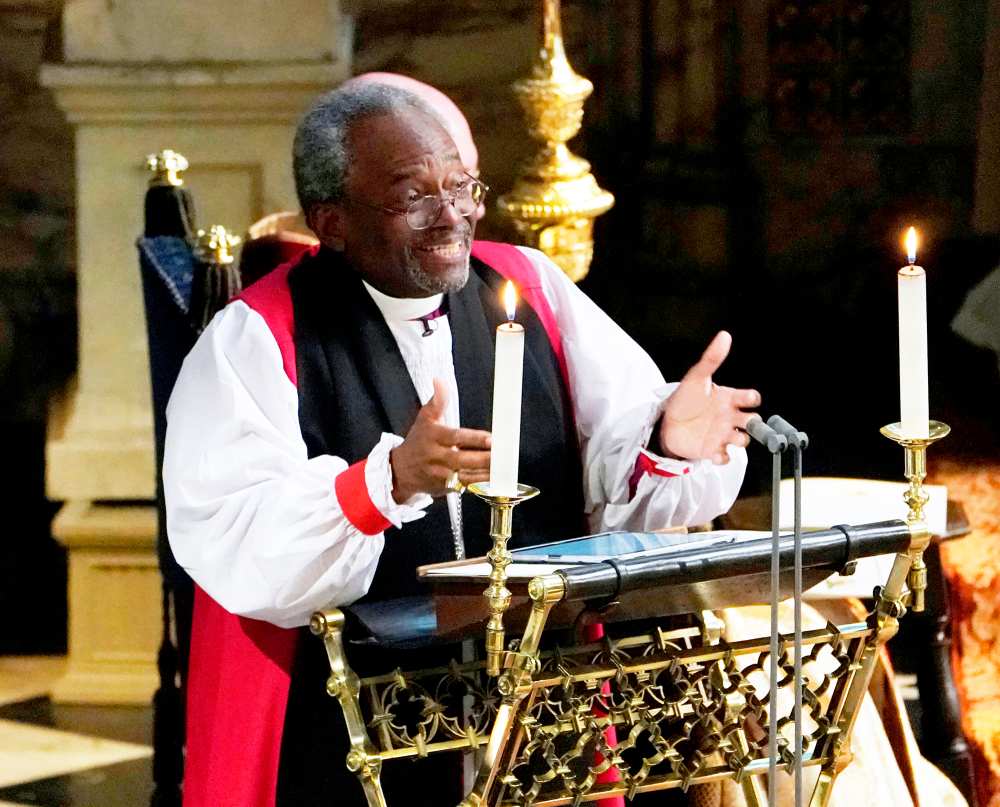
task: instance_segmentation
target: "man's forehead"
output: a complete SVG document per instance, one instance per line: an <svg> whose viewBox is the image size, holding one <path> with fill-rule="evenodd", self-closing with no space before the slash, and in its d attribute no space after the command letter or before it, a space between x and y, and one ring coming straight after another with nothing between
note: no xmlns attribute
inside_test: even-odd
<svg viewBox="0 0 1000 807"><path fill-rule="evenodd" d="M354 163L367 163L369 168L378 169L380 173L393 178L403 178L434 163L462 163L456 145L444 127L434 117L407 110L364 118L354 123L350 131Z"/></svg>

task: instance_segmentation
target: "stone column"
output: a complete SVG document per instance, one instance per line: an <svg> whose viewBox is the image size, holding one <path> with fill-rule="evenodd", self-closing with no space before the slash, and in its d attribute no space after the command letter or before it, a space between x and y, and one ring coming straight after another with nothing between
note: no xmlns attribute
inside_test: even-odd
<svg viewBox="0 0 1000 807"><path fill-rule="evenodd" d="M47 451L48 496L68 502L54 524L56 535L70 550L70 656L67 676L55 694L63 700L134 702L147 700L156 686L155 651L158 644L159 579L154 561L155 519L147 502L148 518L136 513L136 503L153 500L155 483L146 335L135 241L143 227L143 198L148 176L143 167L145 155L169 147L186 155L192 167L184 176L195 198L199 226L219 223L238 233L266 212L297 207L290 169L291 140L297 119L311 99L349 75L349 26L336 1L288 0L280 5L260 0L135 0L113 4L100 0L68 0L63 11L64 63L43 65L41 76L74 127L76 141L79 344L79 368L75 384L53 407ZM114 563L101 564L102 551L114 553ZM113 618L115 636L102 628Z"/></svg>

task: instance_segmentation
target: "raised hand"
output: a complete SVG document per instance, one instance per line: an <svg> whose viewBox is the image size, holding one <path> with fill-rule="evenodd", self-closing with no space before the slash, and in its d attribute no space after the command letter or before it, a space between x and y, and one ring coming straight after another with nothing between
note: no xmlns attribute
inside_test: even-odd
<svg viewBox="0 0 1000 807"><path fill-rule="evenodd" d="M403 503L415 494L421 492L434 496L442 496L449 492L446 483L453 471L457 471L459 481L464 485L485 481L489 478L491 436L487 431L449 427L443 423L447 402L447 391L440 379L434 379L434 395L420 410L403 443L389 453L393 476L393 497L397 503Z"/></svg>
<svg viewBox="0 0 1000 807"><path fill-rule="evenodd" d="M738 389L716 385L711 378L729 354L733 338L727 331L720 331L713 339L698 362L688 370L678 387L665 403L660 434L660 445L670 453L680 458L693 460L709 458L716 464L725 464L729 459L726 449L727 445L746 446L750 439L744 429L752 413L743 410L760 406L761 394L753 389Z"/></svg>

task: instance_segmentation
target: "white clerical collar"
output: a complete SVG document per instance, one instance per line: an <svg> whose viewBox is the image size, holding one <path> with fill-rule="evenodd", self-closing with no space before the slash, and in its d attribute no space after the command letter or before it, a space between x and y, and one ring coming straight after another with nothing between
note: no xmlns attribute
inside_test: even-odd
<svg viewBox="0 0 1000 807"><path fill-rule="evenodd" d="M387 322L400 321L416 321L438 311L442 306L444 294L438 294L423 298L397 298L386 295L366 282L362 281L364 286Z"/></svg>

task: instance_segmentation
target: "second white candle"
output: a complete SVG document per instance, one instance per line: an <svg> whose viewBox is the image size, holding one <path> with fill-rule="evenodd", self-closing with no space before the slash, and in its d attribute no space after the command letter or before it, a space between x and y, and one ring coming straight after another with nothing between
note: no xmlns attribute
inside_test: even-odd
<svg viewBox="0 0 1000 807"><path fill-rule="evenodd" d="M515 496L517 492L523 371L524 331L522 326L514 322L506 322L497 327L496 340L490 475L490 493L494 495ZM508 305L509 316L512 316L512 305Z"/></svg>
<svg viewBox="0 0 1000 807"><path fill-rule="evenodd" d="M907 245L910 263L898 271L898 306L901 431L908 437L928 437L929 404L926 276L923 268L914 264L916 248L916 233L911 228Z"/></svg>

